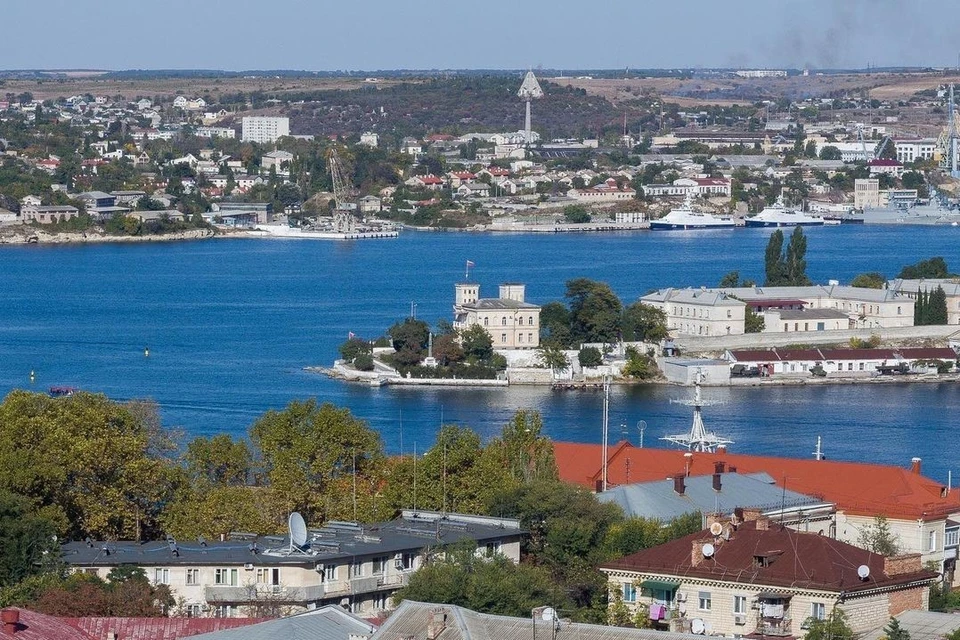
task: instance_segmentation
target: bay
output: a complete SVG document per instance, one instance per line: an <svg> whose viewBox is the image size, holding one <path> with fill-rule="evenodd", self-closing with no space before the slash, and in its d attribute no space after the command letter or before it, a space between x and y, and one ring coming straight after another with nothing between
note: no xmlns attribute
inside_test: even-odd
<svg viewBox="0 0 960 640"><path fill-rule="evenodd" d="M526 282L528 299L542 303L561 298L567 279L582 277L605 281L628 303L657 286L714 286L728 270L762 282L763 251L771 230L739 229L661 233L545 234L404 233L395 241L339 242L221 239L203 242L1 247L0 257L0 393L19 387L43 391L54 385L71 385L119 399L150 397L160 404L165 424L183 428L188 435L243 434L260 413L312 396L347 407L379 431L391 453L429 447L441 422L467 424L489 438L518 407L541 411L549 435L555 439L599 442L602 397L597 393L566 393L537 388L474 390L374 388L343 384L303 370L304 366L329 364L349 332L373 338L412 310L428 322L452 318L453 284L463 278L466 259L476 263L470 278L480 283L482 295L493 296L502 281ZM704 409L708 426L735 441L732 451L809 457L820 434L828 457L907 465L911 456L923 457L925 474L945 480L959 453L955 435L960 398L958 385L901 385L710 389L706 395L718 403ZM815 282L848 281L863 271L880 271L892 278L903 265L940 254L957 269L959 228L844 226L808 229L808 273ZM689 395L685 389L652 385L615 389L611 411L612 437L639 441L638 421L646 421L645 444L689 427L691 408L671 401Z"/></svg>

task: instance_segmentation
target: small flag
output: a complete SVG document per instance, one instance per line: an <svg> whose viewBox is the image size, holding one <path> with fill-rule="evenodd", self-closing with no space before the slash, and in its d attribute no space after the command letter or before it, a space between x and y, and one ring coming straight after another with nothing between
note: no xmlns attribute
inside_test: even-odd
<svg viewBox="0 0 960 640"><path fill-rule="evenodd" d="M469 267L474 267L475 265L475 264L473 261L469 260L466 261L466 265L469 269Z"/></svg>
<svg viewBox="0 0 960 640"><path fill-rule="evenodd" d="M356 337L354 333L353 332L349 332L348 335L348 339L352 339Z"/></svg>

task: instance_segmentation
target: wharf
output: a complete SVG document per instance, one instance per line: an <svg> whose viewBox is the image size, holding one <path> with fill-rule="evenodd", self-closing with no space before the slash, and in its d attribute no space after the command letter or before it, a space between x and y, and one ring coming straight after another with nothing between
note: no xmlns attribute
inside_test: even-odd
<svg viewBox="0 0 960 640"><path fill-rule="evenodd" d="M649 230L650 222L631 223L597 222L595 223L559 223L539 224L517 223L493 223L487 227L487 231L501 233L577 233L623 231L638 231Z"/></svg>

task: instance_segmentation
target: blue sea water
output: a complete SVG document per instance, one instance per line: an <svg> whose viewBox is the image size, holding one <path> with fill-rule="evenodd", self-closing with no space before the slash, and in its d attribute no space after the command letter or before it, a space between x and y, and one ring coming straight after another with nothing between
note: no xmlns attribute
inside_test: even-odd
<svg viewBox="0 0 960 640"><path fill-rule="evenodd" d="M541 303L561 298L567 279L582 277L605 281L628 303L656 287L715 285L726 272L739 268L742 276L762 281L763 254L771 230L739 229L711 231L536 235L406 232L396 240L349 242L254 239L223 239L179 243L1 247L0 261L0 390L71 385L119 399L149 397L160 403L165 424L193 434L244 433L259 414L295 399L314 398L344 406L379 430L390 452L429 447L441 422L467 424L490 437L519 407L541 411L549 435L559 440L600 441L601 394L553 392L538 388L473 390L373 388L343 384L303 370L305 366L331 363L348 332L374 338L416 306L417 316L433 323L452 314L453 283L463 279L466 259L476 263L470 277L481 284L482 294L495 296L498 282L526 282L528 299ZM923 457L925 473L945 480L960 451L955 434L960 403L960 387L945 384L714 389L706 394L719 403L704 409L709 427L732 439L737 452L810 456L819 434L829 457L907 465L911 456ZM842 226L808 229L808 273L814 281L849 280L862 271L880 271L892 278L903 265L940 254L956 269L960 228ZM690 392L677 388L642 386L614 390L611 413L614 435L639 440L638 421L646 421L645 444L689 427L691 408L670 401Z"/></svg>

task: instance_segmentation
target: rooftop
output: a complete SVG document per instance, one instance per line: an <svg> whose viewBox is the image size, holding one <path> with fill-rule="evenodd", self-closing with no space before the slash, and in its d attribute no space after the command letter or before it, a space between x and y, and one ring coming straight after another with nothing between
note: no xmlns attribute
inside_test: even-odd
<svg viewBox="0 0 960 640"><path fill-rule="evenodd" d="M916 610L908 610L896 616L902 629L909 633L910 640L940 640L960 627L960 615L955 614ZM867 633L861 637L861 640L880 640L886 638L886 632L881 628Z"/></svg>
<svg viewBox="0 0 960 640"><path fill-rule="evenodd" d="M347 640L356 636L369 637L376 630L374 626L337 605L330 605L295 615L242 627L215 631L197 636L198 640L295 640L299 638L308 638L312 640Z"/></svg>
<svg viewBox="0 0 960 640"><path fill-rule="evenodd" d="M252 624L261 620L249 618L168 618L164 617L140 618L96 617L71 618L51 616L20 608L15 608L19 618L14 637L21 640L103 640L111 630L119 638L126 640L175 640L213 631L236 628Z"/></svg>

